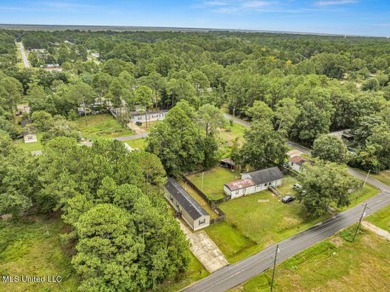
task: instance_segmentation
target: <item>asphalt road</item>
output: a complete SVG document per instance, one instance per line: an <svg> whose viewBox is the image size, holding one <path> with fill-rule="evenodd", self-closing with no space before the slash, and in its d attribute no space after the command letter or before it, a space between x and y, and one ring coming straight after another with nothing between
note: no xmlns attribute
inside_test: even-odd
<svg viewBox="0 0 390 292"><path fill-rule="evenodd" d="M24 67L26 68L29 68L30 66L28 59L25 52L24 46L22 42L18 43L20 44L20 48L22 57L24 63Z"/></svg>

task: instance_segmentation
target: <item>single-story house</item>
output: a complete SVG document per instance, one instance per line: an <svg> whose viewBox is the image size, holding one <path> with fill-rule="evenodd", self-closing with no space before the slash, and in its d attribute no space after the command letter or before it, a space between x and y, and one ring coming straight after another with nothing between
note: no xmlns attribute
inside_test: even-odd
<svg viewBox="0 0 390 292"><path fill-rule="evenodd" d="M34 134L28 133L23 136L25 144L26 143L32 143L37 142L37 136Z"/></svg>
<svg viewBox="0 0 390 292"><path fill-rule="evenodd" d="M241 174L241 179L228 183L224 185L224 191L226 195L231 197L231 199L237 198L243 196L255 193L265 190L272 186L272 187L276 187L282 184L283 175L278 167L269 168L252 172L246 173Z"/></svg>
<svg viewBox="0 0 390 292"><path fill-rule="evenodd" d="M308 161L304 158L300 156L294 156L290 158L289 159L288 164L291 169L297 172L298 172L302 171L304 167L304 163Z"/></svg>
<svg viewBox="0 0 390 292"><path fill-rule="evenodd" d="M235 168L235 164L234 161L230 158L225 158L220 161L220 166L228 168L232 170L236 169Z"/></svg>
<svg viewBox="0 0 390 292"><path fill-rule="evenodd" d="M184 188L173 178L169 178L167 183L165 185L166 194L166 198L170 204L174 207L175 210L179 212L186 223L195 231L206 227L210 225L210 216L199 204L196 200L192 198Z"/></svg>
<svg viewBox="0 0 390 292"><path fill-rule="evenodd" d="M132 122L134 123L139 122L144 123L147 121L149 122L161 120L165 119L166 115L167 115L168 111L160 111L158 112L149 112L145 113L145 112L142 113L138 112L132 113L131 123Z"/></svg>

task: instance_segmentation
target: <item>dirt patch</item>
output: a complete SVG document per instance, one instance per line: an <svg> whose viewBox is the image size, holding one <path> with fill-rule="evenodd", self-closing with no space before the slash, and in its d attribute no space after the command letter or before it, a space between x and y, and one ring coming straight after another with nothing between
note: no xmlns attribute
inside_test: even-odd
<svg viewBox="0 0 390 292"><path fill-rule="evenodd" d="M366 221L363 221L362 224L363 227L371 231L389 241L390 241L390 234L389 232L378 227L373 224L370 223Z"/></svg>
<svg viewBox="0 0 390 292"><path fill-rule="evenodd" d="M341 246L343 245L343 241L340 237L336 237L331 240L333 244L337 247Z"/></svg>
<svg viewBox="0 0 390 292"><path fill-rule="evenodd" d="M135 132L135 134L141 134L146 133L146 131L140 127L139 127L133 123L129 123L127 124L128 128L129 128Z"/></svg>
<svg viewBox="0 0 390 292"><path fill-rule="evenodd" d="M258 200L258 203L268 203L269 201L269 199L262 199Z"/></svg>

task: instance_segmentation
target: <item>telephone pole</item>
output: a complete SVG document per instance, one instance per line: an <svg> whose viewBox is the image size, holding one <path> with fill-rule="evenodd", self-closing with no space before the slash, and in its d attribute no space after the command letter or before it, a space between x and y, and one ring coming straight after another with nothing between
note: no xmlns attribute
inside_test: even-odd
<svg viewBox="0 0 390 292"><path fill-rule="evenodd" d="M363 211L359 220L359 222L354 235L353 237L353 241L355 241L355 238L357 234L361 224L361 222L365 214L365 211L367 207L367 202L364 207Z"/></svg>
<svg viewBox="0 0 390 292"><path fill-rule="evenodd" d="M274 259L273 268L272 278L270 290L271 292L273 291L274 281L275 270L277 258L277 255L279 251L279 245L276 246L276 247Z"/></svg>

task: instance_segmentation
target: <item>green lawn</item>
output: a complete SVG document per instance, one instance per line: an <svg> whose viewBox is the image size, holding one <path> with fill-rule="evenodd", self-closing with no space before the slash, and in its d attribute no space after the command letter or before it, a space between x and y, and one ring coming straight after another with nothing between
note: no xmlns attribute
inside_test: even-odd
<svg viewBox="0 0 390 292"><path fill-rule="evenodd" d="M193 198L209 213L211 219L215 218L219 217L218 216L211 208L207 201L202 198L196 191L183 181L179 180L179 183L191 196Z"/></svg>
<svg viewBox="0 0 390 292"><path fill-rule="evenodd" d="M378 173L379 174L374 174L370 173L369 176L385 184L390 185L390 170L385 170ZM365 175L367 175L367 172L363 170L356 168L353 169Z"/></svg>
<svg viewBox="0 0 390 292"><path fill-rule="evenodd" d="M222 198L225 196L223 189L224 188L224 184L234 180L240 178L240 174L236 171L237 172L233 172L227 168L219 167L215 167L203 173L205 174L199 173L187 176L187 178L197 186L201 190L211 199L214 200ZM202 183L202 175L203 177L203 186Z"/></svg>
<svg viewBox="0 0 390 292"><path fill-rule="evenodd" d="M77 127L82 133L85 138L92 138L92 139L101 137L104 138L113 138L123 136L131 135L134 133L130 129L122 127L111 115L107 114L101 114L97 115L93 115L84 117L79 117L75 122Z"/></svg>
<svg viewBox="0 0 390 292"><path fill-rule="evenodd" d="M350 197L350 205L345 207L339 208L335 208L341 211L343 211L356 205L357 205L362 202L379 193L379 190L375 187L366 183L364 187L358 189L350 194L349 199Z"/></svg>
<svg viewBox="0 0 390 292"><path fill-rule="evenodd" d="M209 273L202 265L190 251L190 260L189 265L187 271L181 274L173 281L167 281L160 285L158 291L164 291L168 292L173 291L177 291L209 275Z"/></svg>
<svg viewBox="0 0 390 292"><path fill-rule="evenodd" d="M390 284L390 255L388 242L372 233L367 231L362 231L353 243L345 240L343 235L352 233L356 226L343 231L329 239L315 245L282 263L276 266L274 291L365 291L369 292L374 291L387 291ZM231 290L236 292L241 291L269 291L272 274L272 269L262 274L253 278L241 286Z"/></svg>
<svg viewBox="0 0 390 292"><path fill-rule="evenodd" d="M365 219L378 227L388 231L390 232L390 206L388 206L378 211L366 218Z"/></svg>
<svg viewBox="0 0 390 292"><path fill-rule="evenodd" d="M61 245L60 234L65 233L66 229L66 225L62 222L60 218L46 218L42 216L36 216L20 222L4 221L0 221L0 275L18 275L41 276L50 275L57 276L61 276L63 280L59 283L19 283L7 284L0 281L0 291L76 291L78 286L78 279L71 265L71 254L69 250Z"/></svg>
<svg viewBox="0 0 390 292"><path fill-rule="evenodd" d="M226 222L222 222L211 225L205 229L207 233L213 240L216 244L223 252L229 261L234 261L235 258L240 257L242 253L246 254L249 249L255 247L256 243L243 235L235 228L230 225Z"/></svg>
<svg viewBox="0 0 390 292"><path fill-rule="evenodd" d="M247 128L237 123L234 123L233 126L228 125L226 129L220 129L220 131L218 135L220 139L221 139L226 142L231 146L232 141L234 141L237 137L240 145L244 142L244 134L246 129L247 131Z"/></svg>
<svg viewBox="0 0 390 292"><path fill-rule="evenodd" d="M37 140L39 141L32 143L25 143L23 138L21 139L16 140L16 142L15 143L21 148L31 153L31 151L43 150L43 146L41 143L43 133L38 133L37 136Z"/></svg>
<svg viewBox="0 0 390 292"><path fill-rule="evenodd" d="M146 146L146 139L142 138L141 139L129 140L127 140L123 141L123 142L128 144L130 147L142 150L144 150Z"/></svg>

